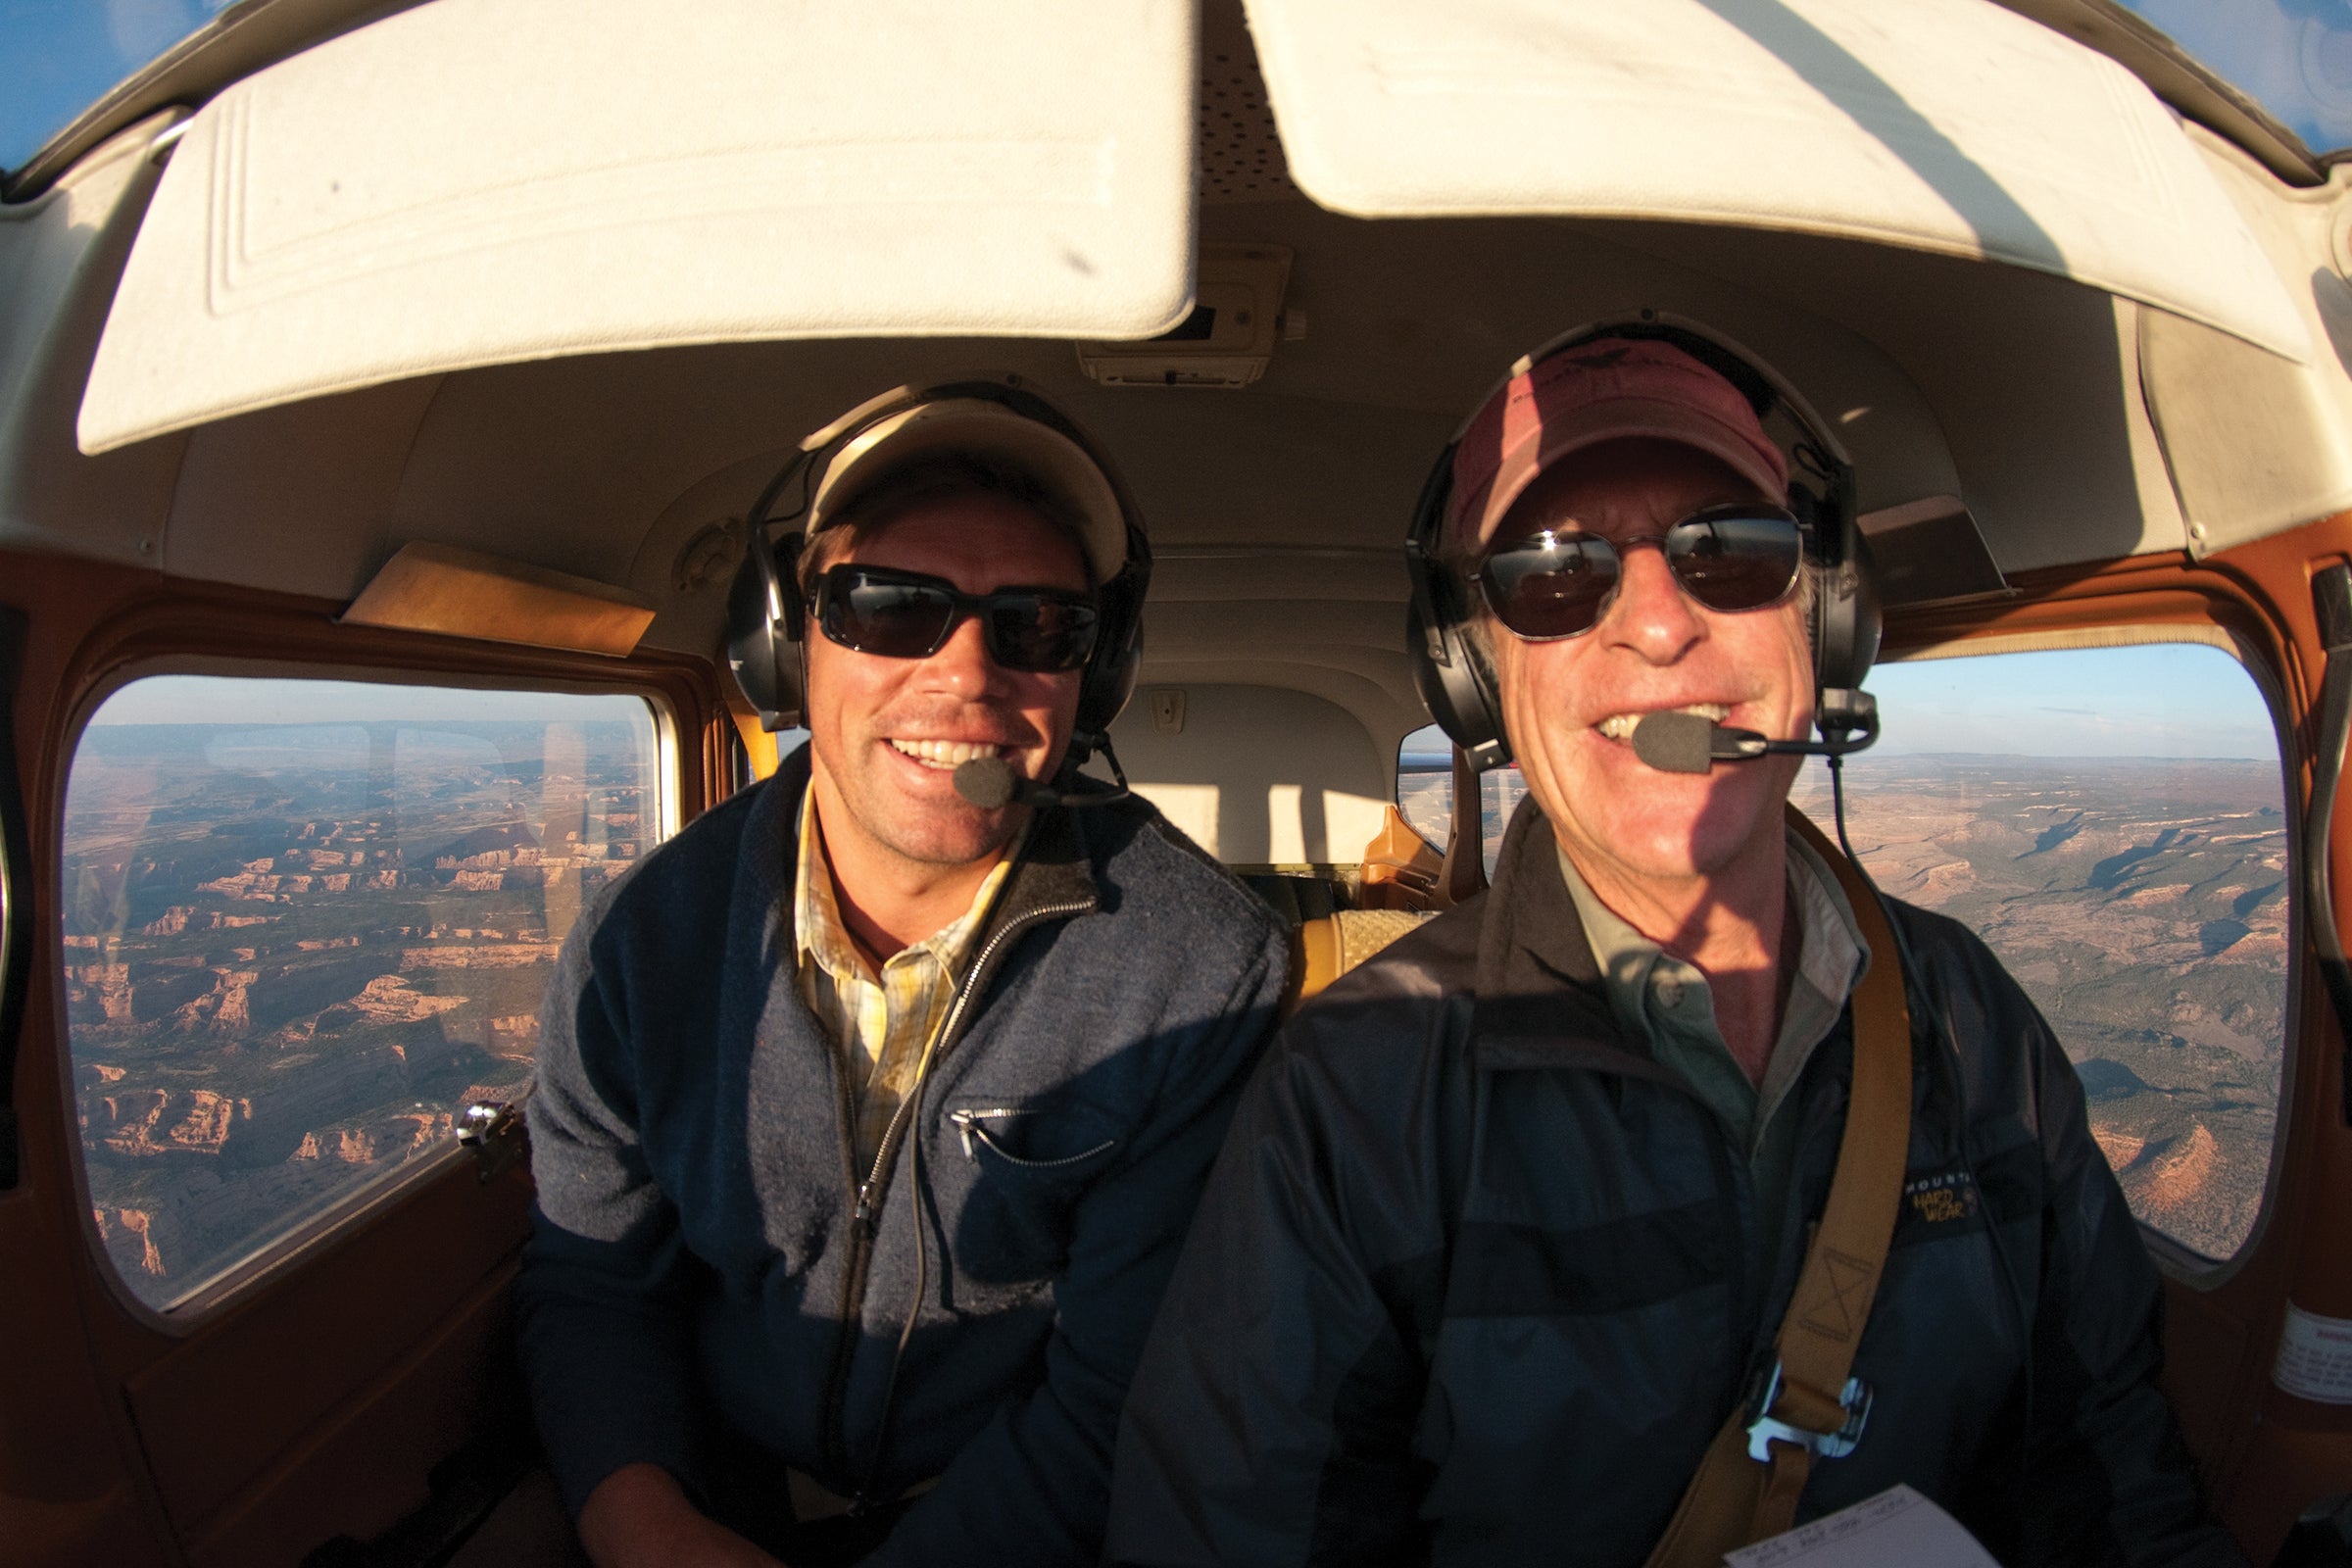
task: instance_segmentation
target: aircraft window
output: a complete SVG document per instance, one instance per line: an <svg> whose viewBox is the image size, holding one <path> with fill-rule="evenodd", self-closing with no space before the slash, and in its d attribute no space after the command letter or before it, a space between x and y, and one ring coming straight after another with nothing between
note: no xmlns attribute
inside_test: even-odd
<svg viewBox="0 0 2352 1568"><path fill-rule="evenodd" d="M2251 1235L2267 1190L2283 1070L2289 946L2288 826L2277 730L2264 694L2234 657L2204 643L2153 643L1923 660L1883 665L1870 676L1886 721L1882 742L1846 762L1847 828L1866 867L1890 895L1961 919L1988 942L2049 1020L2082 1076L2094 1131L2141 1222L2215 1261L2233 1257ZM1442 849L1451 834L1451 748L1434 725L1408 735L1398 752L1397 805L1414 830ZM1524 787L1515 767L1481 779L1488 866ZM1831 814L1827 770L1808 763L1792 798L1827 828Z"/></svg>
<svg viewBox="0 0 2352 1568"><path fill-rule="evenodd" d="M1884 739L1846 763L1847 824L1857 854L1886 893L1960 919L1984 939L2040 1008L2079 1068L2095 1136L2141 1222L2208 1259L2231 1258L2251 1237L2268 1185L2281 1086L2289 959L2290 862L2286 801L2276 725L2261 689L2231 655L2205 644L2156 643L1936 659L1883 665L1869 677L1884 716ZM1809 762L1793 799L1826 827L1831 813L1827 772Z"/></svg>
<svg viewBox="0 0 2352 1568"><path fill-rule="evenodd" d="M1433 724L1408 734L1398 749L1396 802L1408 824L1442 853L1450 842L1452 814L1451 745L1442 731ZM1494 869L1503 832L1526 790L1519 768L1515 764L1482 774L1481 797L1485 863L1490 878Z"/></svg>
<svg viewBox="0 0 2352 1568"><path fill-rule="evenodd" d="M1389 819L1381 752L1360 719L1336 704L1300 691L1243 684L1192 683L1143 688L1110 729L1115 751L1134 789L1205 852L1232 867L1255 867L1264 873L1329 878L1351 874Z"/></svg>
<svg viewBox="0 0 2352 1568"><path fill-rule="evenodd" d="M91 1208L105 1251L132 1295L159 1310L175 1304L372 1185L445 1146L468 1103L519 1099L530 1079L540 1002L556 953L586 896L631 864L664 830L657 727L650 705L634 696L498 692L312 680L166 675L136 680L108 699L81 734L68 778L61 897L69 1038Z"/></svg>
<svg viewBox="0 0 2352 1568"><path fill-rule="evenodd" d="M2213 72L2249 96L2317 153L2352 144L2352 19L2341 4L2318 4L2300 0L2120 0L2125 8L2141 16Z"/></svg>
<svg viewBox="0 0 2352 1568"><path fill-rule="evenodd" d="M145 0L139 4L11 7L11 93L0 99L0 166L16 169L105 92L209 23L230 0Z"/></svg>

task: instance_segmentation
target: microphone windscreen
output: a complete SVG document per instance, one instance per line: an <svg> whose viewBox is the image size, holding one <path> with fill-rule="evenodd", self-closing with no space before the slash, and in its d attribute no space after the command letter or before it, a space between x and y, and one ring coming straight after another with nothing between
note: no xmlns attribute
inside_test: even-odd
<svg viewBox="0 0 2352 1568"><path fill-rule="evenodd" d="M1645 714L1635 726L1632 742L1638 757L1646 764L1658 770L1687 773L1706 773L1711 766L1714 724L1704 716L1688 712L1660 710Z"/></svg>
<svg viewBox="0 0 2352 1568"><path fill-rule="evenodd" d="M1009 765L1000 758L978 758L961 763L954 771L953 782L956 793L968 803L985 809L997 809L1011 804L1017 792L1018 780Z"/></svg>

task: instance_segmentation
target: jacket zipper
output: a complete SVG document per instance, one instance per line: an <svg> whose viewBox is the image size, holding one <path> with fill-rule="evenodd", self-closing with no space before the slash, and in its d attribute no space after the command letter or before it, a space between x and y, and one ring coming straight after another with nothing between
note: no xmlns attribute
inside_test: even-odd
<svg viewBox="0 0 2352 1568"><path fill-rule="evenodd" d="M906 1126L915 1113L923 1087L920 1077L896 1109L878 1145L870 1170L863 1182L855 1182L855 1168L847 1152L855 1134L847 1076L837 1067L836 1078L845 1151L845 1174L854 1181L850 1255L845 1272L825 1407L824 1447L836 1474L847 1475L846 1405L873 1249L880 1222L880 1203ZM944 1055L955 1043L969 1000L981 987L998 953L1015 937L1045 920L1086 912L1096 906L1091 901L1037 907L992 934L955 996L935 1047L935 1055Z"/></svg>
<svg viewBox="0 0 2352 1568"><path fill-rule="evenodd" d="M1083 1152L1053 1159L1034 1159L1013 1155L997 1143L980 1123L987 1120L1005 1119L1036 1113L1034 1105L1004 1107L959 1108L950 1111L948 1119L959 1132L963 1152L968 1159L976 1159L976 1145L984 1145L1009 1163L1041 1169L1073 1164L1092 1158L1113 1147L1117 1140L1107 1140Z"/></svg>

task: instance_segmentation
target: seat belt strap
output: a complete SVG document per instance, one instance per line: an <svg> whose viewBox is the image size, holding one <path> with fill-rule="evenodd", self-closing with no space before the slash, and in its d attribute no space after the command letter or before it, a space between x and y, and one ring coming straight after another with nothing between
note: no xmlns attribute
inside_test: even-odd
<svg viewBox="0 0 2352 1568"><path fill-rule="evenodd" d="M1848 1453L1867 1423L1871 1391L1849 1373L1887 1255L1907 1158L1912 1093L1909 1014L1896 942L1877 894L1855 865L1793 807L1788 821L1838 878L1872 960L1852 999L1853 1069L1847 1113L1831 1190L1775 1344L1776 1360L1764 1379L1719 1430L1645 1568L1718 1568L1725 1553L1789 1529L1814 1459Z"/></svg>

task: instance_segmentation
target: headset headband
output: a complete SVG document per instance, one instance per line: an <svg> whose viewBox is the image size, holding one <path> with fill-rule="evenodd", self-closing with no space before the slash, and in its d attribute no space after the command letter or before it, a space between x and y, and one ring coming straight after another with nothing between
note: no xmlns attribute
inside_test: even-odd
<svg viewBox="0 0 2352 1568"><path fill-rule="evenodd" d="M1456 450L1482 413L1510 382L1545 360L1585 342L1607 337L1662 340L1715 370L1746 397L1768 433L1776 416L1795 427L1795 438L1782 443L1789 461L1788 504L1804 527L1807 553L1818 563L1811 631L1814 658L1816 724L1831 742L1875 724L1874 707L1858 689L1876 656L1881 628L1879 606L1856 517L1854 471L1844 445L1798 391L1766 361L1701 322L1661 312L1647 310L1592 321L1555 336L1512 365L1454 431L1425 481L1404 545L1411 596L1407 619L1407 649L1417 687L1433 718L1481 771L1512 760L1494 673L1467 633L1475 612L1471 587L1442 560L1442 540Z"/></svg>
<svg viewBox="0 0 2352 1568"><path fill-rule="evenodd" d="M739 685L770 731L806 722L805 647L807 612L798 578L798 560L809 541L805 521L822 494L827 468L864 433L912 410L959 399L982 399L1053 430L1080 450L1108 488L1124 530L1123 560L1096 588L1102 629L1085 667L1067 767L1107 746L1107 729L1132 693L1142 653L1142 610L1152 568L1149 540L1131 495L1096 444L1053 403L1010 376L1001 380L973 378L921 387L901 387L872 398L805 438L796 453L761 491L747 519L747 548L730 592L727 615L727 660ZM776 513L797 479L800 491L790 511ZM770 529L790 522L803 525L770 541Z"/></svg>

